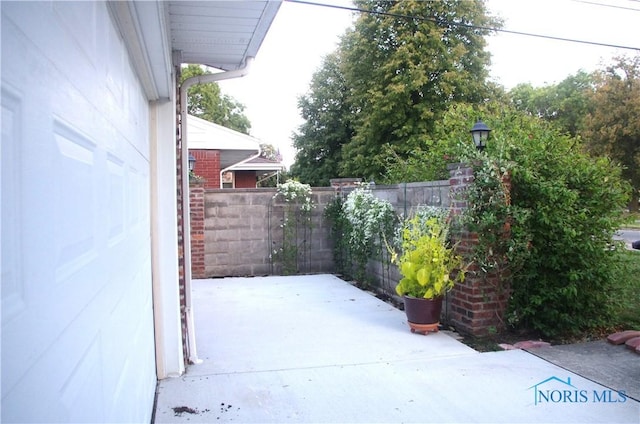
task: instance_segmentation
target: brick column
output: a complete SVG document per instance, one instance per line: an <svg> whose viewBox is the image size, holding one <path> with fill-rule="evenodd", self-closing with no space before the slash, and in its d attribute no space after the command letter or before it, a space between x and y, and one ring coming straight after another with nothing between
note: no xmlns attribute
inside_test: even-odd
<svg viewBox="0 0 640 424"><path fill-rule="evenodd" d="M459 332L478 336L487 335L493 330L500 330L504 328L504 323L503 319L510 293L509 280L506 275L497 273L486 273L479 269L477 264L473 263L469 266L464 283L456 284L450 294L450 303L447 319ZM465 164L451 164L448 168L450 172L450 191L452 212L454 219L464 213L467 206L466 188L473 182L473 169ZM478 235L460 227L454 237L458 239L457 251L466 258L470 258L474 248L478 241Z"/></svg>
<svg viewBox="0 0 640 424"><path fill-rule="evenodd" d="M205 236L204 232L205 228L204 181L190 181L190 188L189 192L190 198L190 214L191 254L191 268L192 278L205 278Z"/></svg>
<svg viewBox="0 0 640 424"><path fill-rule="evenodd" d="M189 149L189 153L196 159L195 168L192 173L205 179L204 188L218 189L221 188L220 181L220 173L221 169L220 158L220 150L202 149Z"/></svg>
<svg viewBox="0 0 640 424"><path fill-rule="evenodd" d="M183 200L186 194L183 193L182 150L182 135L185 130L182 125L181 112L182 108L187 106L181 104L180 88L176 84L176 126L177 130L176 137L176 158L177 204L178 244L177 248L178 252L178 281L180 300L180 311L182 334L183 353L185 364L189 364L190 351L188 341L188 332L186 304L185 258L185 247L184 234L185 230ZM179 81L180 73L180 66L176 66L176 77Z"/></svg>

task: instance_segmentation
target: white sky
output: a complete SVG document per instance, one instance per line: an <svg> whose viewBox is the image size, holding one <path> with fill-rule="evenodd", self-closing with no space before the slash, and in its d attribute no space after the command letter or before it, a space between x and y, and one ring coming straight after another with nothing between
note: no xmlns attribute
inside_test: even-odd
<svg viewBox="0 0 640 424"><path fill-rule="evenodd" d="M324 56L334 50L340 37L352 22L352 12L343 10L292 3L284 1L263 43L249 74L243 78L219 82L221 89L246 106L245 113L251 122L251 135L280 149L287 167L294 163L295 151L291 145L291 135L303 122L297 107L297 98L307 92L312 75L319 67ZM487 5L492 14L504 18L504 29L640 48L640 2L636 0L589 0L590 2L619 6L627 9L598 6L585 1L569 0L488 0ZM632 55L640 52L500 33L488 39L488 48L492 55L491 77L508 89L519 83L528 82L535 86L556 83L581 69L591 72L615 55L623 54ZM323 3L350 5L347 0L314 0Z"/></svg>

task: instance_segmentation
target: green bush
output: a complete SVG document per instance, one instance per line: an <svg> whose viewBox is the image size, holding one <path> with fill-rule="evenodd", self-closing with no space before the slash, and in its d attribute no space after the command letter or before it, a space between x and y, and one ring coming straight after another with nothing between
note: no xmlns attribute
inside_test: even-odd
<svg viewBox="0 0 640 424"><path fill-rule="evenodd" d="M617 249L611 238L620 225L629 187L622 181L620 168L606 159L592 159L584 153L579 140L563 135L548 123L509 109L489 106L480 113L469 108L458 108L450 112L462 122L471 122L479 115L493 130L489 146L483 155L478 153L467 143L467 159L476 164L481 177L473 181L476 188L495 187L504 171L511 174L510 198L500 203L494 196L480 197L482 204L474 205L480 240L479 250L486 255L496 246L505 263L514 260L512 272L512 293L509 304L508 319L511 325L537 330L549 337L574 334L610 323L613 311L611 297L615 276ZM506 221L513 236L507 243L498 233ZM492 179L490 169L498 169Z"/></svg>

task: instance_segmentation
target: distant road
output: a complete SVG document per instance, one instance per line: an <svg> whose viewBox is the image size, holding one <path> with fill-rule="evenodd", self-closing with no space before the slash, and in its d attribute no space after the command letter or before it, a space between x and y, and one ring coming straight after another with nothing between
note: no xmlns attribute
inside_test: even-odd
<svg viewBox="0 0 640 424"><path fill-rule="evenodd" d="M633 241L640 240L640 230L636 230L622 229L624 230L619 230L614 236L615 239L621 240L625 241L628 247L630 248Z"/></svg>

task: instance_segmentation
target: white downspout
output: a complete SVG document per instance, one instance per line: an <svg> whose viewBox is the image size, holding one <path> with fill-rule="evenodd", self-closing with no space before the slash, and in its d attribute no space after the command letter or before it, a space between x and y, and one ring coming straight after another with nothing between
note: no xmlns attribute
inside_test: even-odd
<svg viewBox="0 0 640 424"><path fill-rule="evenodd" d="M183 221L184 227L183 241L184 245L184 258L185 298L188 338L187 342L189 347L190 356L189 361L194 364L198 364L203 362L197 357L194 321L191 294L191 262L190 239L189 183L188 172L188 147L187 138L188 134L187 125L187 93L189 88L196 84L210 83L228 79L238 78L247 75L254 58L248 56L245 61L245 66L236 70L196 76L186 79L180 86L181 123L182 133L182 144L181 148L182 164Z"/></svg>
<svg viewBox="0 0 640 424"><path fill-rule="evenodd" d="M223 182L222 177L223 173L231 169L235 166L243 164L256 158L260 156L261 152L261 149L259 145L258 147L258 153L252 156L234 164L228 167L221 170L220 173L220 188L223 188Z"/></svg>

